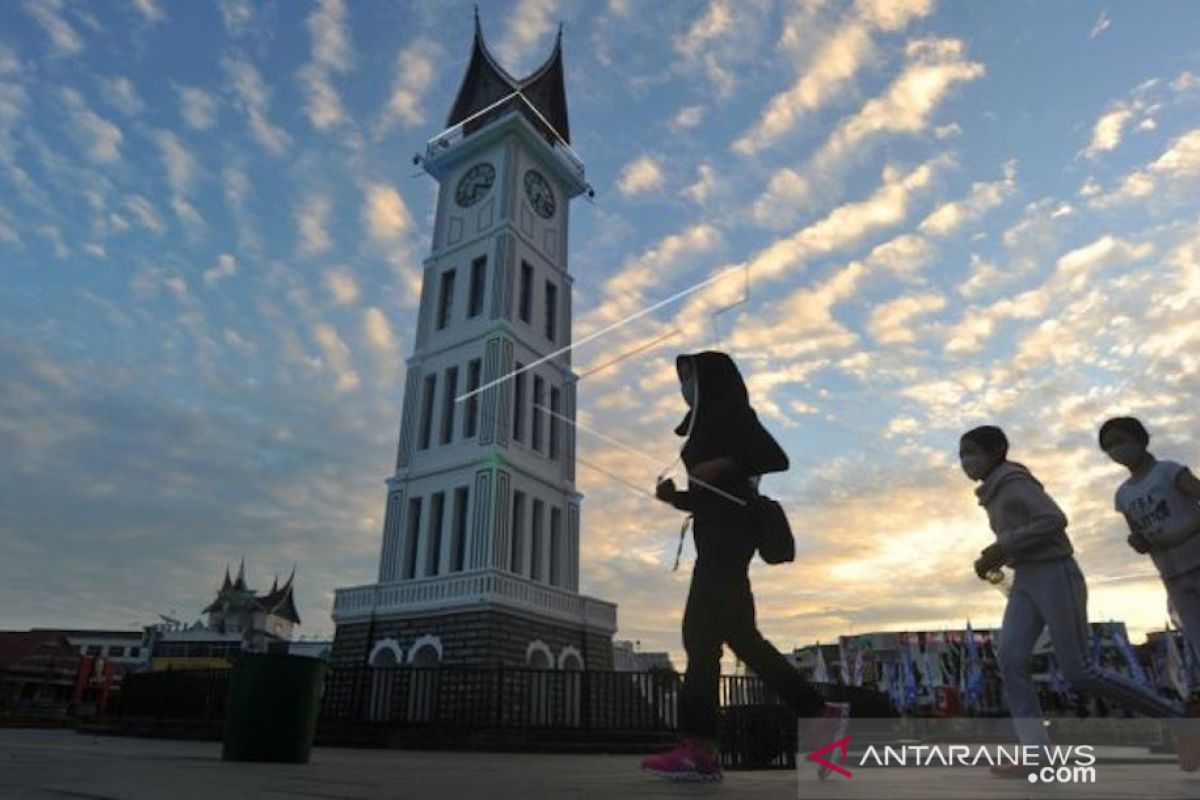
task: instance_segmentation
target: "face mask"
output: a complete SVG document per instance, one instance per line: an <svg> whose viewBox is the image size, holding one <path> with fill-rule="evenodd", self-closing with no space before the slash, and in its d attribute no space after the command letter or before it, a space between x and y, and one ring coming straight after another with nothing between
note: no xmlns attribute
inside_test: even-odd
<svg viewBox="0 0 1200 800"><path fill-rule="evenodd" d="M982 478L990 465L990 460L987 456L981 455L966 455L960 457L961 465L967 476L973 479L977 480Z"/></svg>
<svg viewBox="0 0 1200 800"><path fill-rule="evenodd" d="M1133 465L1140 459L1143 452L1142 446L1135 442L1125 441L1110 448L1106 451L1114 461L1123 465Z"/></svg>

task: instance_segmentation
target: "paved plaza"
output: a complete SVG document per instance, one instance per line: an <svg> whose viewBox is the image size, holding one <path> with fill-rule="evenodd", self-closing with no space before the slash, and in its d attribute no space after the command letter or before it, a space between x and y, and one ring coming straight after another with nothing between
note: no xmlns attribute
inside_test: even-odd
<svg viewBox="0 0 1200 800"><path fill-rule="evenodd" d="M0 729L0 799L71 798L86 800L209 800L213 798L406 798L470 800L477 798L615 798L622 799L691 797L750 798L869 798L937 800L941 798L1200 798L1200 773L1183 775L1170 758L1149 755L1145 750L1110 748L1099 751L1095 784L1046 786L994 779L983 768L854 769L850 779L836 776L821 784L808 769L799 778L791 771L728 772L722 784L672 784L639 773L637 755L550 755L317 748L307 766L222 762L218 743L87 736L59 730Z"/></svg>

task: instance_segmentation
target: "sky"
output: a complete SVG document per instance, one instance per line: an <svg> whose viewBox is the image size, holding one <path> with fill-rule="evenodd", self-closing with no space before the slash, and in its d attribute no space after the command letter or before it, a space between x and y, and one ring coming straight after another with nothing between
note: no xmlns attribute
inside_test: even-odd
<svg viewBox="0 0 1200 800"><path fill-rule="evenodd" d="M478 4L488 45L519 76L544 61L561 21L572 137L597 196L573 201L570 249L576 339L724 272L725 276L575 349L577 373L626 357L580 381L578 448L577 488L583 493L581 590L619 603L619 635L683 659L678 635L689 570L670 571L681 514L646 495L681 445L671 430L685 411L672 368L675 353L724 348L739 362L758 413L791 457L791 471L764 477L761 489L785 502L798 540L796 564L752 567L760 628L783 650L850 632L998 625L1004 599L974 577L970 563L993 536L957 461L958 435L979 423L1003 425L1015 459L1029 466L1067 513L1095 618L1126 620L1135 638L1164 623L1166 596L1149 560L1129 549L1111 498L1123 475L1095 446L1098 424L1117 413L1142 417L1158 456L1200 463L1200 17L1188 2L1158 3L1150 15L1129 4L780 0L519 0ZM333 590L374 580L423 260L428 255L436 184L410 160L442 127L470 54L473 5L460 1L188 2L30 0L0 4L0 626L143 626L163 614L194 620L241 558L255 589L295 566L303 635L330 636Z"/></svg>

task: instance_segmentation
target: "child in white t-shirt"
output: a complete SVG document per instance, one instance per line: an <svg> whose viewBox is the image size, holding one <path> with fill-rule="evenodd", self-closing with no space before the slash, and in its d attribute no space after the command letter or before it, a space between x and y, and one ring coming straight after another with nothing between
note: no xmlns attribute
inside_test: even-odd
<svg viewBox="0 0 1200 800"><path fill-rule="evenodd" d="M1115 496L1114 508L1125 515L1131 532L1127 541L1135 551L1151 555L1181 620L1185 637L1195 653L1200 657L1200 480L1185 466L1173 461L1156 459L1148 450L1149 433L1140 421L1132 417L1118 417L1105 422L1099 432L1099 446L1116 462L1128 468L1131 474L1119 487Z"/></svg>

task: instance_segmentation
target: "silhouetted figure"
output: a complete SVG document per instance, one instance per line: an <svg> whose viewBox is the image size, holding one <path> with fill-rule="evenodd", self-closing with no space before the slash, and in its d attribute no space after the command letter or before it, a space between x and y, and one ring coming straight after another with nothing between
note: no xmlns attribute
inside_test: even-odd
<svg viewBox="0 0 1200 800"><path fill-rule="evenodd" d="M1011 565L1014 574L1001 629L998 654L1005 695L1021 745L1047 746L1049 741L1042 723L1042 711L1031 669L1031 655L1044 626L1048 628L1060 670L1076 691L1100 694L1149 716L1179 718L1186 714L1183 707L1094 662L1088 646L1087 591L1084 577L1073 556L1073 548L1066 533L1067 517L1025 466L1007 460L1008 442L1001 428L983 425L961 436L959 453L962 468L969 478L980 483L975 492L997 540L982 551L974 569L982 580L994 569ZM1192 730L1177 730L1181 767L1190 771L1200 766L1200 744ZM993 767L995 775L1024 778L1028 771L1023 767Z"/></svg>
<svg viewBox="0 0 1200 800"><path fill-rule="evenodd" d="M688 490L678 490L670 479L662 481L655 487L658 498L693 514L696 557L683 623L683 639L688 661L679 701L679 727L684 740L675 750L645 759L642 767L670 778L720 779L720 770L715 745L719 698L720 660L724 643L800 716L830 715L826 728L837 731L837 722L849 711L845 704L829 704L757 629L748 567L758 545L751 531L752 500L757 496L758 477L765 473L784 471L790 466L787 456L759 421L750 404L744 382L733 360L724 352L708 351L678 356L676 366L683 396L690 408L675 432L687 438L681 453L689 478Z"/></svg>
<svg viewBox="0 0 1200 800"><path fill-rule="evenodd" d="M1099 445L1112 460L1128 469L1131 475L1117 489L1114 502L1115 510L1124 514L1130 530L1127 542L1137 552L1150 554L1179 616L1187 646L1200 658L1200 480L1185 466L1174 461L1157 459L1148 449L1150 435L1142 423L1134 417L1117 417L1104 422L1099 432Z"/></svg>

